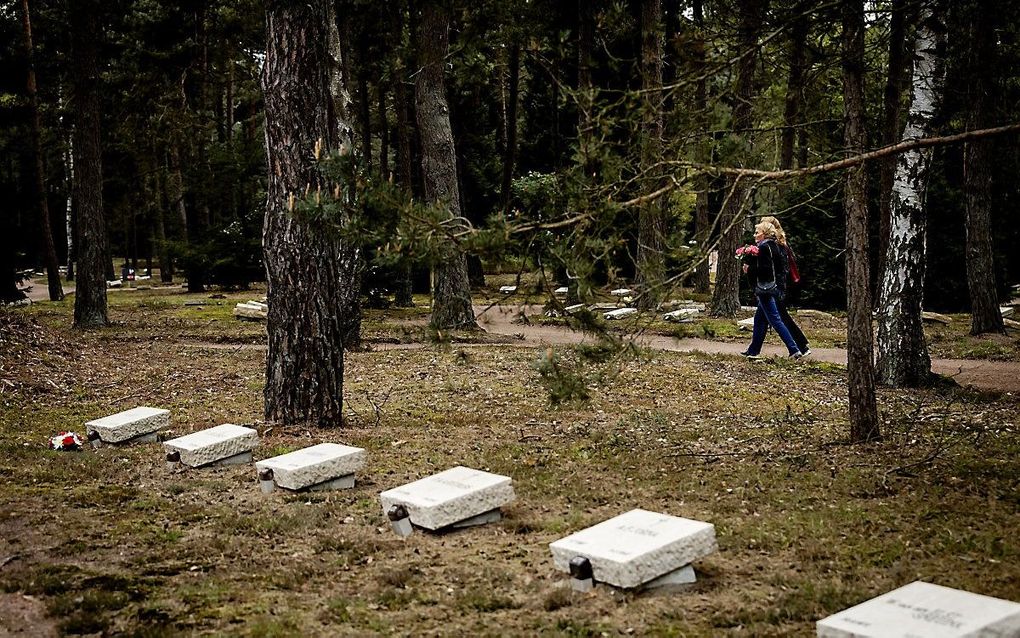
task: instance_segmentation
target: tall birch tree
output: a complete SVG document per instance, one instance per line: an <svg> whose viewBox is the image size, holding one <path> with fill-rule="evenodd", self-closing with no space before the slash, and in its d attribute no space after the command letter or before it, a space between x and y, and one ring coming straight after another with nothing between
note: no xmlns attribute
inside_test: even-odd
<svg viewBox="0 0 1020 638"><path fill-rule="evenodd" d="M893 386L915 386L925 383L930 376L930 357L924 335L922 316L926 239L926 194L932 149L918 148L899 155L891 200L890 231L878 306L878 378L881 383ZM945 30L941 20L941 11L928 4L922 11L916 37L914 70L911 82L912 99L903 136L904 141L926 137L931 134L938 103L941 98L944 69L944 44Z"/></svg>

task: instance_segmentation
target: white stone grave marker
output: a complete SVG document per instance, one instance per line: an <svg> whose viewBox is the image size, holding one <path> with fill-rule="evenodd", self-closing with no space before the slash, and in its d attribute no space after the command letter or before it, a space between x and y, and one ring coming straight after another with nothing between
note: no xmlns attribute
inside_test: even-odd
<svg viewBox="0 0 1020 638"><path fill-rule="evenodd" d="M639 310L629 307L612 310L604 314L605 320L618 320L636 314Z"/></svg>
<svg viewBox="0 0 1020 638"><path fill-rule="evenodd" d="M262 472L269 470L273 473L270 479L276 486L290 490L346 489L354 486L354 473L363 467L365 462L365 449L330 443L323 443L257 462L255 465L261 476Z"/></svg>
<svg viewBox="0 0 1020 638"><path fill-rule="evenodd" d="M607 583L622 588L632 588L647 584L654 587L659 578L662 585L691 582L689 570L685 569L693 561L717 551L714 525L707 523L639 509L635 509L549 544L556 569L568 572L571 559L580 556L590 560L595 581Z"/></svg>
<svg viewBox="0 0 1020 638"><path fill-rule="evenodd" d="M164 442L164 446L169 456L175 453L179 455L178 461L184 465L197 468L213 464L229 464L251 462L251 452L258 443L258 434L254 429L232 424L223 424L218 426Z"/></svg>
<svg viewBox="0 0 1020 638"><path fill-rule="evenodd" d="M564 286L555 289L554 292L555 295L565 295L569 293L568 287Z"/></svg>
<svg viewBox="0 0 1020 638"><path fill-rule="evenodd" d="M504 476L460 466L445 471L381 493L380 498L384 513L388 513L391 507L402 505L410 516L410 522L419 527L435 530L450 526L479 524L500 519L499 508L512 502L515 498L511 477Z"/></svg>
<svg viewBox="0 0 1020 638"><path fill-rule="evenodd" d="M741 330L752 330L754 325L754 318L748 318L738 321L737 323Z"/></svg>
<svg viewBox="0 0 1020 638"><path fill-rule="evenodd" d="M170 414L168 410L142 406L87 422L85 426L87 435L94 445L104 443L117 444L131 442L152 442L156 440L156 432L169 426L169 418Z"/></svg>
<svg viewBox="0 0 1020 638"><path fill-rule="evenodd" d="M1020 636L1020 604L928 583L917 581L816 622L816 629L818 638L1003 638Z"/></svg>
<svg viewBox="0 0 1020 638"><path fill-rule="evenodd" d="M503 294L511 294L516 292L518 286L512 285L507 285L499 287L499 292Z"/></svg>
<svg viewBox="0 0 1020 638"><path fill-rule="evenodd" d="M699 310L692 308L683 308L663 314L663 318L665 321L678 322L691 319L699 314Z"/></svg>

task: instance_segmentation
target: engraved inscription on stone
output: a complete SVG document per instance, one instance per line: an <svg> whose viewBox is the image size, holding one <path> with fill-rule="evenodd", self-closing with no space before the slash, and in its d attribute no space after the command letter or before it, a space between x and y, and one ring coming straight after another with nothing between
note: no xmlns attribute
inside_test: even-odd
<svg viewBox="0 0 1020 638"><path fill-rule="evenodd" d="M496 509L513 501L515 497L511 478L461 466L457 467L381 493L380 498L384 513L392 506L398 504L405 506L413 523L423 528L435 530Z"/></svg>
<svg viewBox="0 0 1020 638"><path fill-rule="evenodd" d="M973 637L998 638L1020 636L1020 604L918 581L818 621L816 628L817 636L825 638L916 638L952 638Z"/></svg>
<svg viewBox="0 0 1020 638"><path fill-rule="evenodd" d="M180 462L186 466L199 467L252 451L258 442L257 430L232 424L223 424L218 426L197 432L165 442L164 446L168 452L178 451L180 455Z"/></svg>
<svg viewBox="0 0 1020 638"><path fill-rule="evenodd" d="M104 443L119 443L157 432L169 425L169 410L147 407L137 407L132 409L91 421L85 424L87 433L97 432Z"/></svg>
<svg viewBox="0 0 1020 638"><path fill-rule="evenodd" d="M364 466L365 453L364 449L331 443L323 443L261 461L256 462L256 470L273 469L275 485L292 490L298 490L352 474Z"/></svg>
<svg viewBox="0 0 1020 638"><path fill-rule="evenodd" d="M588 558L592 564L595 580L626 588L636 587L680 568L717 550L713 524L639 509L635 509L554 542L550 546L556 568L567 572L570 559L576 556Z"/></svg>

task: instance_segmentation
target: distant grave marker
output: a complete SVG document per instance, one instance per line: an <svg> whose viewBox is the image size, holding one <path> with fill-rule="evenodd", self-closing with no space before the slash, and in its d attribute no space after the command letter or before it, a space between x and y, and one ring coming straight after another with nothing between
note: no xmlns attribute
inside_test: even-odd
<svg viewBox="0 0 1020 638"><path fill-rule="evenodd" d="M380 498L384 513L388 515L397 534L408 535L411 528L401 521L407 521L418 527L433 531L449 527L461 527L482 524L499 520L501 516L500 508L516 499L511 478L462 466L458 466L445 471L381 493ZM406 516L399 516L401 507Z"/></svg>
<svg viewBox="0 0 1020 638"><path fill-rule="evenodd" d="M275 486L293 491L308 490L312 491L353 488L355 482L354 473L363 467L365 462L365 449L346 446L333 443L323 443L264 460L255 463L263 491L271 491Z"/></svg>
<svg viewBox="0 0 1020 638"><path fill-rule="evenodd" d="M689 321L700 314L696 308L682 308L664 314L662 318L666 321L673 322L678 322Z"/></svg>
<svg viewBox="0 0 1020 638"><path fill-rule="evenodd" d="M588 585L583 577L589 571L585 563L590 565L590 580L629 589L644 586L650 589L696 581L691 563L718 550L713 524L639 509L635 509L549 544L556 569L571 572L574 588L584 592Z"/></svg>
<svg viewBox="0 0 1020 638"><path fill-rule="evenodd" d="M634 308L627 307L613 310L605 313L603 317L607 320L619 320L636 314L638 310Z"/></svg>
<svg viewBox="0 0 1020 638"><path fill-rule="evenodd" d="M116 444L123 444L139 442L156 442L156 432L168 427L170 414L169 410L141 406L85 423L88 438L92 443L94 447L99 447L101 443Z"/></svg>
<svg viewBox="0 0 1020 638"><path fill-rule="evenodd" d="M816 629L818 638L1015 638L1020 637L1020 604L928 583L917 581L845 610L817 622Z"/></svg>
<svg viewBox="0 0 1020 638"><path fill-rule="evenodd" d="M218 426L167 441L163 444L167 452L167 462L173 464L178 463L195 468L213 465L225 465L245 463L252 461L252 451L258 442L258 434L254 429L232 424L223 424Z"/></svg>

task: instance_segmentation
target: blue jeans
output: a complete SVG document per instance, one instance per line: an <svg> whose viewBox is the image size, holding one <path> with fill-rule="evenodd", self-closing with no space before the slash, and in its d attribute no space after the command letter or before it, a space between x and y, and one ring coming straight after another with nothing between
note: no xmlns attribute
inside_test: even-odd
<svg viewBox="0 0 1020 638"><path fill-rule="evenodd" d="M774 328L787 347L791 355L799 351L795 341L780 317L775 298L771 296L756 296L757 302L757 309L754 317L754 321L752 341L746 352L752 355L756 355L760 353L769 324Z"/></svg>

